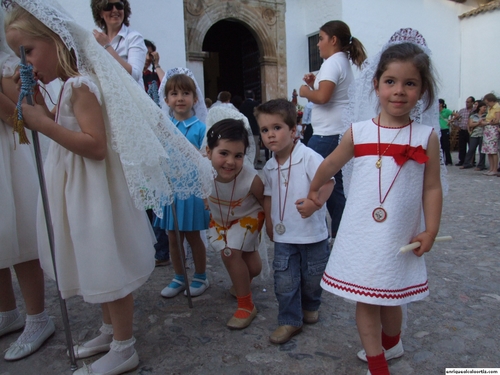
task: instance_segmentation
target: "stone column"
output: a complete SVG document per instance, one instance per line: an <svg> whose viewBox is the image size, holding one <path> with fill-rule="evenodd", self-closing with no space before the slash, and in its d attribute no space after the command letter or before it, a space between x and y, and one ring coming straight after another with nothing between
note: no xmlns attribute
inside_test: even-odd
<svg viewBox="0 0 500 375"><path fill-rule="evenodd" d="M263 57L260 59L261 73L262 97L262 102L277 98L279 95L277 84L278 80L278 62L276 58L272 57Z"/></svg>
<svg viewBox="0 0 500 375"><path fill-rule="evenodd" d="M204 84L204 73L203 64L204 60L207 56L207 52L191 52L193 51L187 53L187 66L193 73L196 79L202 93L205 95ZM197 98L200 100L205 100L204 96L203 98Z"/></svg>

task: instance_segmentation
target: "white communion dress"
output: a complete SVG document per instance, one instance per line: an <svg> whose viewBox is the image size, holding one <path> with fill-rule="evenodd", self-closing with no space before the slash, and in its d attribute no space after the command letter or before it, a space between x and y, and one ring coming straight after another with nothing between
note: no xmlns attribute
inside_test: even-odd
<svg viewBox="0 0 500 375"><path fill-rule="evenodd" d="M401 128L387 128L380 126L380 143L378 139L378 126L372 119L352 124L351 128L354 146L354 160L351 183L348 197L339 230L321 284L324 289L332 293L351 300L377 305L394 306L422 299L428 295L429 291L424 257L418 257L411 252L399 253L401 247L408 244L412 238L423 230L423 220L422 197L427 144L433 127L417 124L407 125ZM386 211L386 219L378 223L374 217L374 210L380 206ZM379 170L376 166L378 155L382 155L380 181L379 189ZM401 167L394 161L398 158L404 162ZM379 191L383 199L388 194L381 206Z"/></svg>
<svg viewBox="0 0 500 375"><path fill-rule="evenodd" d="M60 289L63 299L76 295L82 295L85 301L93 303L110 302L124 297L145 283L155 266L153 242L154 238L145 211L136 208L129 192L119 156L111 147L110 143L108 118L101 101L100 89L88 75L67 79L60 94L56 116L57 123L72 131L81 131L72 109L71 98L73 89L86 84L101 104L108 137L107 157L101 161L94 160L77 155L55 142L51 143L45 163L45 171L49 201L54 230L56 263ZM44 270L54 279L54 274L43 215L43 209L39 201L38 210L38 231L40 246L40 261Z"/></svg>
<svg viewBox="0 0 500 375"><path fill-rule="evenodd" d="M36 208L38 193L38 183L32 146L24 144L18 144L18 137L13 137L13 129L2 121L0 121L0 259L0 269L39 258L38 253L36 231ZM18 59L0 50L0 58L1 76L12 76L19 62Z"/></svg>

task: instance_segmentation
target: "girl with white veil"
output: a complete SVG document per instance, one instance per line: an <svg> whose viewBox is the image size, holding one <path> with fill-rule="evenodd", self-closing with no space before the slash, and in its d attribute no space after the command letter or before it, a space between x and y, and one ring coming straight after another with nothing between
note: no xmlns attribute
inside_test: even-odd
<svg viewBox="0 0 500 375"><path fill-rule="evenodd" d="M356 319L359 335L364 349L358 353L358 358L368 362L368 374L389 375L387 360L402 356L404 352L401 337L403 315L402 308L407 303L424 299L429 293L427 274L423 255L431 249L439 230L442 205L442 188L440 176L440 153L438 116L427 117L436 107L436 86L430 57L423 37L416 30L404 29L394 35L379 55L368 64L362 76L356 83L352 107L355 119L345 132L337 149L328 156L320 166L311 184L309 198L316 202L319 188L349 160L354 159L348 198L337 237L320 285L327 291L356 302ZM372 98L371 103L376 103L377 112L357 117L363 107L367 107L371 96L376 94L376 99ZM421 245L411 253L399 254L400 247L418 241Z"/></svg>

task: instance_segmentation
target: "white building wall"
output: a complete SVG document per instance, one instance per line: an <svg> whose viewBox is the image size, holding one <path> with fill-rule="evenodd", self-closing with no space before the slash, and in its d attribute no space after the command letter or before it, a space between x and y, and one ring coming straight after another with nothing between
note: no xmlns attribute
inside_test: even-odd
<svg viewBox="0 0 500 375"><path fill-rule="evenodd" d="M287 2L287 31L297 14L309 14L305 17L303 38L307 39L307 35L317 31L322 24L333 19L340 19L347 23L351 29L351 33L363 43L369 56L377 53L395 31L401 28L411 27L418 30L425 38L433 54L432 57L439 80L439 96L444 98L451 108L459 108L465 100L461 95L460 89L461 55L460 21L458 15L467 11L476 6L474 1L469 0L470 3L460 4L447 0L358 0L354 1L348 0L337 1L333 0L322 0L322 6L311 11L307 1L302 5L290 6L294 1ZM302 83L294 77L302 77L308 66L307 61L299 64L300 59L307 56L307 40L303 50L290 49L290 41L287 37L288 55L288 74L289 78L288 89L290 93ZM291 7L294 12L288 12ZM300 37L294 34L294 39Z"/></svg>
<svg viewBox="0 0 500 375"><path fill-rule="evenodd" d="M460 20L462 43L460 91L460 97L463 103L468 96L474 96L477 100L486 94L492 92L498 97L500 96L500 43L499 39L500 33L500 8L486 13L482 13L469 17Z"/></svg>
<svg viewBox="0 0 500 375"><path fill-rule="evenodd" d="M313 3L309 1L295 0L289 0L286 4L286 20L287 50L288 98L291 99L293 89L299 90L300 85L304 84L302 79L304 75L309 72L308 49L308 36L318 32L320 26L329 20L338 19L342 16L342 0L318 0ZM303 99L299 99L299 103L305 105L307 102Z"/></svg>
<svg viewBox="0 0 500 375"><path fill-rule="evenodd" d="M462 5L449 0L319 0L313 1L287 0L286 11L288 97L301 85L303 75L308 72L308 57L307 36L318 31L320 26L329 20L341 19L349 25L354 36L361 40L370 56L377 52L395 31L403 27L411 27L421 31L433 53L433 59L440 83L439 96L444 98L452 109L462 108L467 96L472 95L479 97L493 90L500 95L500 70L495 68L500 60L500 50L497 46L500 33L500 9L459 20L458 15L477 7L475 0L468 0ZM161 57L161 65L165 68L186 65L183 5L183 0L130 0L132 9L131 27L156 44ZM58 0L79 22L90 30L95 28L90 8L90 1L74 0ZM196 71L197 80L202 83L201 73Z"/></svg>

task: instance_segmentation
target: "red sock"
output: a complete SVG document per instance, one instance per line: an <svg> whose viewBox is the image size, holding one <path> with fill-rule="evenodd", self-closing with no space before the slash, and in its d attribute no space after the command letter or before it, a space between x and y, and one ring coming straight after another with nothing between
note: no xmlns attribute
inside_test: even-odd
<svg viewBox="0 0 500 375"><path fill-rule="evenodd" d="M368 366L371 375L390 375L387 362L385 358L385 354L383 352L379 355L375 356L367 356Z"/></svg>
<svg viewBox="0 0 500 375"><path fill-rule="evenodd" d="M237 299L238 305L238 310L235 312L234 317L242 319L245 319L249 317L251 312L253 311L254 305L252 301L252 295L250 292L247 296L239 297L238 295ZM248 312L243 310L240 309L244 309L249 311Z"/></svg>
<svg viewBox="0 0 500 375"><path fill-rule="evenodd" d="M382 330L382 345L385 350L388 350L392 348L396 345L397 345L400 339L400 336L401 332L399 333L395 336L390 336L386 335Z"/></svg>

